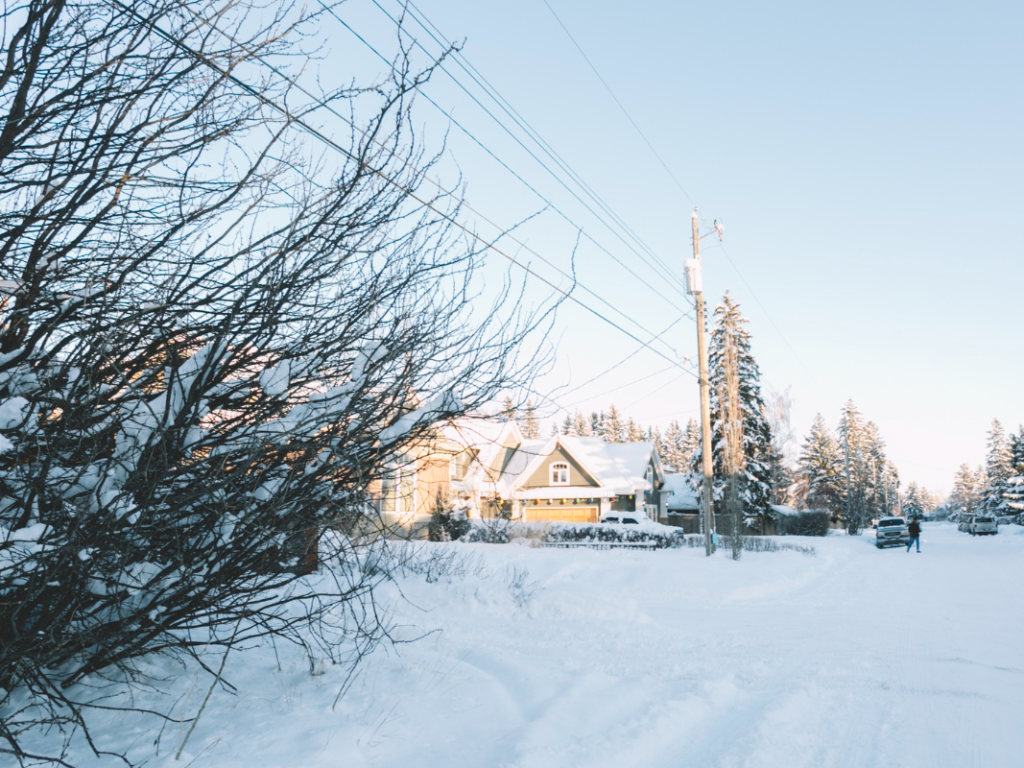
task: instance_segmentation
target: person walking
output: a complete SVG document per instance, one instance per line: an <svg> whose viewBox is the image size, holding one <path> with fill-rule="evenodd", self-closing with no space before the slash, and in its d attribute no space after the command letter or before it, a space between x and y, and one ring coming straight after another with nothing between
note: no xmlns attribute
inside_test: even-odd
<svg viewBox="0 0 1024 768"><path fill-rule="evenodd" d="M921 527L917 517L911 521L908 527L909 539L907 547L908 554L912 546L916 543L917 552L920 553L920 539Z"/></svg>

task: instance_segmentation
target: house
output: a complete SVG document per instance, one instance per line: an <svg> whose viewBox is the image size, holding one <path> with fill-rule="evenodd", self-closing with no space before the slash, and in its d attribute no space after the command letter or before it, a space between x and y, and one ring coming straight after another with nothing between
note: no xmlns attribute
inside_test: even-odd
<svg viewBox="0 0 1024 768"><path fill-rule="evenodd" d="M672 473L666 475L664 513L661 517L661 522L670 525L682 528L684 533L701 533L701 502L695 486L699 476L686 473Z"/></svg>
<svg viewBox="0 0 1024 768"><path fill-rule="evenodd" d="M650 443L606 443L598 438L559 436L543 439L525 439L515 421L498 422L466 417L440 429L435 441L408 450L408 459L397 463L379 486L378 502L383 522L390 526L401 526L413 534L426 525L439 497L452 506L466 508L470 516L501 517L522 521L598 522L612 512L635 512L657 521L663 517L665 478L655 446Z"/></svg>
<svg viewBox="0 0 1024 768"><path fill-rule="evenodd" d="M659 516L664 476L656 449L652 443L606 443L598 438L557 435L546 439L525 439L514 421L507 421L490 443L476 444L472 449L477 451L455 492L470 500L482 516L502 516L527 522L538 521L597 522L611 512L638 512L656 521ZM480 434L469 425L458 425L462 430Z"/></svg>

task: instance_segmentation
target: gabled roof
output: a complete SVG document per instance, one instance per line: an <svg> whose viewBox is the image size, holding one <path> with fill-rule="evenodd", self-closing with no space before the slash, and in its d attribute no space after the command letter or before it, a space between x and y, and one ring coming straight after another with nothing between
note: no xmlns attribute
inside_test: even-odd
<svg viewBox="0 0 1024 768"><path fill-rule="evenodd" d="M506 441L511 435L513 444L521 445L524 440L522 433L514 420L497 421L478 417L467 417L455 421L441 430L444 437L459 445L477 451L477 460L483 465L489 467Z"/></svg>
<svg viewBox="0 0 1024 768"><path fill-rule="evenodd" d="M576 461L580 468L594 479L604 491L616 494L631 494L646 485L645 474L653 459L656 474L661 475L660 464L653 444L644 442L626 443L607 443L599 438L558 435L549 439L517 476L516 487L532 475L551 454L559 446ZM597 493L597 489L591 489L590 495Z"/></svg>

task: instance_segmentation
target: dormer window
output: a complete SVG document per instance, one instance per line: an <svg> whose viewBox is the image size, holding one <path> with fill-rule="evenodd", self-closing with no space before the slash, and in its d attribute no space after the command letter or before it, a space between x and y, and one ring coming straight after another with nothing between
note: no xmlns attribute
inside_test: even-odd
<svg viewBox="0 0 1024 768"><path fill-rule="evenodd" d="M550 464L550 484L554 486L559 485L565 486L569 485L569 467L567 463L561 462Z"/></svg>

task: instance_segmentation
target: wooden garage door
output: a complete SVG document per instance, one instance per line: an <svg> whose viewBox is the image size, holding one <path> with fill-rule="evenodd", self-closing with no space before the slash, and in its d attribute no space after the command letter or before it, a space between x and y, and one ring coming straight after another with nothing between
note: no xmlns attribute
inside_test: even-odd
<svg viewBox="0 0 1024 768"><path fill-rule="evenodd" d="M598 507L575 507L560 506L556 507L526 507L526 521L558 521L578 523L596 523L598 519Z"/></svg>

